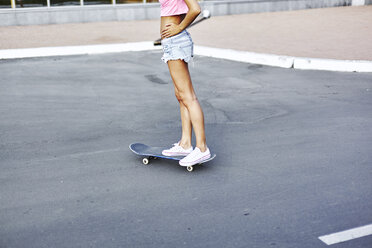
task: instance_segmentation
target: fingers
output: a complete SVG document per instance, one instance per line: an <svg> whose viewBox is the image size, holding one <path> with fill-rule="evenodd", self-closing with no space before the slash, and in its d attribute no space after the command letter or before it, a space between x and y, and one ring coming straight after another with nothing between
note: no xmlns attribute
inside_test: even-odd
<svg viewBox="0 0 372 248"><path fill-rule="evenodd" d="M168 30L163 30L161 34L161 35L163 38L167 38L169 35L169 34Z"/></svg>
<svg viewBox="0 0 372 248"><path fill-rule="evenodd" d="M161 36L167 38L171 36L172 34L172 30L168 28L164 29L161 33Z"/></svg>
<svg viewBox="0 0 372 248"><path fill-rule="evenodd" d="M163 29L161 33L163 34L164 33L168 32L170 30L166 28L167 29Z"/></svg>
<svg viewBox="0 0 372 248"><path fill-rule="evenodd" d="M171 24L166 24L164 29L162 30L161 34L162 36L167 34L168 32L169 34Z"/></svg>
<svg viewBox="0 0 372 248"><path fill-rule="evenodd" d="M170 23L166 24L164 29L162 30L161 35L162 38L168 38L176 34L177 33L176 28L177 25L173 23Z"/></svg>

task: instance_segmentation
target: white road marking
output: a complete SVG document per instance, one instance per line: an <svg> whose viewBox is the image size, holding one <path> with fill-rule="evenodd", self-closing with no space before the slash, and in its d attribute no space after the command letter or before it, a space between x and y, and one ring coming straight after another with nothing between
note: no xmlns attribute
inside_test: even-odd
<svg viewBox="0 0 372 248"><path fill-rule="evenodd" d="M372 235L372 224L368 224L370 225L367 225L351 229L331 234L322 236L319 237L319 239L328 245L330 245L338 243L343 242L362 237L370 235Z"/></svg>

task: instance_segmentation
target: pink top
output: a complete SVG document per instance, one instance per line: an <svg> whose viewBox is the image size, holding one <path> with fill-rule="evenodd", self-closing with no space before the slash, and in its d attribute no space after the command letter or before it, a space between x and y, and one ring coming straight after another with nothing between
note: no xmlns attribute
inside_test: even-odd
<svg viewBox="0 0 372 248"><path fill-rule="evenodd" d="M161 5L161 16L170 16L184 14L188 12L188 8L184 0L159 0L159 1Z"/></svg>

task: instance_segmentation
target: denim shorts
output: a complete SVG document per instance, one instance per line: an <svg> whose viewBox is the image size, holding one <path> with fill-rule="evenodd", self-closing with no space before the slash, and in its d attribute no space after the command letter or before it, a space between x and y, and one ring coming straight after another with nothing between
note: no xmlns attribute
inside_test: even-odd
<svg viewBox="0 0 372 248"><path fill-rule="evenodd" d="M163 55L161 59L166 63L170 60L176 60L180 59L185 61L187 64L193 56L193 42L189 33L185 30L182 31L182 32L174 36L167 38L163 39L161 42L164 54Z"/></svg>

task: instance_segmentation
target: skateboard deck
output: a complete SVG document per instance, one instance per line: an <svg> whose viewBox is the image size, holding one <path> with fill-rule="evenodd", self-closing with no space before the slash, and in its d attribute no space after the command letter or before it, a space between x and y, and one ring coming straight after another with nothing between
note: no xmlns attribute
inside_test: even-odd
<svg viewBox="0 0 372 248"><path fill-rule="evenodd" d="M149 164L150 160L153 159L160 158L165 159L176 160L178 161L185 157L183 156L168 156L162 155L162 151L168 148L162 147L153 147L140 143L133 143L129 145L130 150L134 153L143 157L144 157L142 161L145 165ZM216 156L216 154L211 154L211 156L209 159L205 160L200 163L198 163L199 165L207 162L213 160ZM189 172L193 171L193 166L188 166L186 167Z"/></svg>

